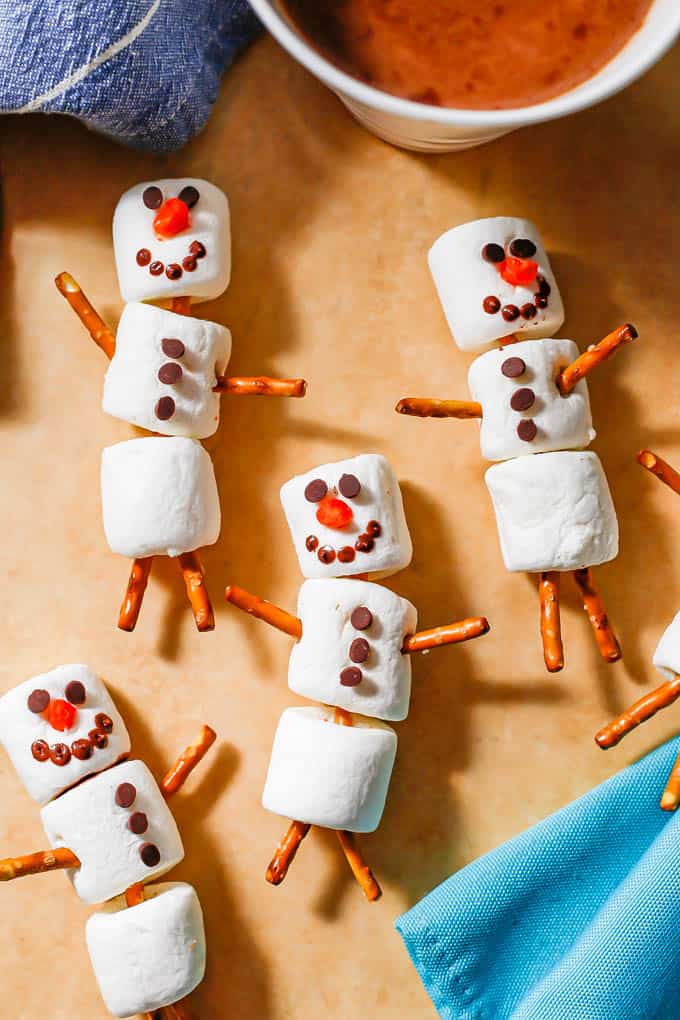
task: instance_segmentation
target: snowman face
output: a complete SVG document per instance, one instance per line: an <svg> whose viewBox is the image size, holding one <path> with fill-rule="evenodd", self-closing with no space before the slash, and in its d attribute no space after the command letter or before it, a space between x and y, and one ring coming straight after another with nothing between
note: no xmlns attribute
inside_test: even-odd
<svg viewBox="0 0 680 1020"><path fill-rule="evenodd" d="M357 574L385 575L393 573L408 565L412 555L412 545L404 514L401 492L392 468L382 455L365 454L346 460L321 466L288 481L281 489L281 499L302 572L308 578L351 576Z"/></svg>
<svg viewBox="0 0 680 1020"><path fill-rule="evenodd" d="M191 178L179 178L140 183L124 193L117 205L113 220L114 251L121 295L125 301L154 301L187 295L197 302L217 297L227 288L230 276L230 227L228 202L222 191L207 181Z"/></svg>
<svg viewBox="0 0 680 1020"><path fill-rule="evenodd" d="M130 753L130 740L125 725L101 679L84 665L65 665L35 677L14 688L0 699L0 739L29 795L40 804L44 804L87 777L108 768Z"/></svg>
<svg viewBox="0 0 680 1020"><path fill-rule="evenodd" d="M428 255L429 265L453 338L461 350L482 350L494 342L515 334L527 339L552 336L562 325L564 318L563 305L549 261L536 227L527 220L507 216L474 221L449 230L435 242Z"/></svg>

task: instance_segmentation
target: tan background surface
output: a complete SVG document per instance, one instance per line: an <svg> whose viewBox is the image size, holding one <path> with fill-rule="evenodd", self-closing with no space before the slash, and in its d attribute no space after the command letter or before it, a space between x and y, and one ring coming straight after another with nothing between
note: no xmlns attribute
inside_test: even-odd
<svg viewBox="0 0 680 1020"><path fill-rule="evenodd" d="M5 118L1 123L5 221L2 237L0 413L3 508L0 691L58 663L84 660L106 675L131 729L134 748L159 774L204 719L220 731L220 746L175 803L188 854L174 875L195 883L206 911L210 958L207 980L193 998L199 1017L275 1020L327 1017L427 1017L434 1014L391 921L449 873L559 807L678 729L680 707L667 712L606 756L591 742L595 728L656 680L649 658L661 630L679 607L680 500L637 467L633 454L646 444L680 463L680 420L677 401L680 119L678 50L627 93L569 120L529 129L465 154L427 158L390 149L355 126L336 100L268 40L261 40L227 77L209 129L182 153L165 158L134 155L63 119ZM385 889L383 901L371 907L364 902L330 833L309 836L285 884L275 891L263 881L263 868L286 823L258 805L272 737L281 710L298 700L286 689L287 639L222 604L221 589L230 580L294 609L300 577L278 501L278 488L292 473L368 449L388 454L401 478L415 550L413 565L389 583L417 604L422 627L469 614L488 614L493 633L479 641L418 659L411 717L399 727L399 755L383 825L362 843ZM623 665L601 664L585 618L570 590L563 623L568 663L563 673L550 678L542 668L534 584L502 568L474 423L410 421L391 412L399 395L465 396L468 359L451 342L427 272L425 250L442 230L463 220L500 213L530 215L541 226L569 311L564 333L586 345L626 319L635 320L643 337L591 380L597 438L622 523L621 555L597 574L626 651ZM108 552L102 533L98 489L100 449L131 432L99 410L105 361L51 285L55 273L68 267L112 322L120 312L110 239L110 217L120 192L140 179L185 174L205 176L225 189L233 206L234 276L227 295L201 311L234 330L233 372L307 376L310 396L298 403L224 398L221 430L211 443L225 515L220 543L204 554L219 619L214 634L197 635L175 567L157 567L134 635L117 632L115 620L129 565ZM105 1017L84 947L85 908L61 875L43 875L1 889L0 1017L95 1020ZM4 755L0 763L0 855L25 852L44 845L38 816Z"/></svg>

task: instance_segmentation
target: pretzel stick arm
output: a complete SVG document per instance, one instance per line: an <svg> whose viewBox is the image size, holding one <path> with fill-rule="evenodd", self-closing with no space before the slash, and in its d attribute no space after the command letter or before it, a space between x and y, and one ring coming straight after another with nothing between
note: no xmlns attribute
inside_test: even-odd
<svg viewBox="0 0 680 1020"><path fill-rule="evenodd" d="M370 868L366 863L357 845L354 833L342 830L336 830L337 836L346 858L354 876L368 901L372 903L381 897L382 891Z"/></svg>
<svg viewBox="0 0 680 1020"><path fill-rule="evenodd" d="M615 330L590 349L584 352L573 362L560 372L556 380L557 386L562 396L568 395L580 381L596 367L612 355L622 346L636 339L639 335L633 324L627 323Z"/></svg>
<svg viewBox="0 0 680 1020"><path fill-rule="evenodd" d="M29 875L39 874L55 870L76 869L80 867L80 861L74 853L66 848L56 848L56 849L24 855L16 858L8 858L0 861L0 881L9 881Z"/></svg>
<svg viewBox="0 0 680 1020"><path fill-rule="evenodd" d="M604 604L596 588L592 575L592 571L588 568L574 571L574 578L582 596L584 609L587 613L594 632L600 653L604 660L611 663L618 661L621 657L621 649L608 617Z"/></svg>
<svg viewBox="0 0 680 1020"><path fill-rule="evenodd" d="M482 404L474 401L441 400L432 398L407 397L400 400L394 409L397 413L411 416L439 418L474 419L482 419Z"/></svg>
<svg viewBox="0 0 680 1020"><path fill-rule="evenodd" d="M125 595L120 609L118 623L119 629L129 632L133 631L137 623L153 562L153 557L134 559Z"/></svg>
<svg viewBox="0 0 680 1020"><path fill-rule="evenodd" d="M196 552L187 552L179 555L178 560L183 576L186 590L194 615L196 626L199 632L205 632L214 630L215 626L214 612L210 599L205 578L205 573Z"/></svg>
<svg viewBox="0 0 680 1020"><path fill-rule="evenodd" d="M490 627L487 619L483 617L473 617L410 635L405 638L401 649L403 654L410 654L454 643L460 643L484 635L489 631Z"/></svg>
<svg viewBox="0 0 680 1020"><path fill-rule="evenodd" d="M299 618L276 606L234 585L229 585L225 591L226 600L256 618L262 620L298 640L302 637L302 623Z"/></svg>
<svg viewBox="0 0 680 1020"><path fill-rule="evenodd" d="M543 572L540 577L539 586L540 614L540 629L543 647L544 659L547 670L552 673L560 671L564 665L564 658L561 631L559 593L560 576L558 572Z"/></svg>
<svg viewBox="0 0 680 1020"><path fill-rule="evenodd" d="M664 460L651 451L645 449L638 453L637 459L640 464L667 485L675 492L680 494L680 474L674 469Z"/></svg>
<svg viewBox="0 0 680 1020"><path fill-rule="evenodd" d="M116 343L114 334L94 308L74 278L68 272L62 272L55 279L55 283L59 291L67 301L89 333L94 341L106 355L110 359L114 356Z"/></svg>
<svg viewBox="0 0 680 1020"><path fill-rule="evenodd" d="M595 740L599 747L605 750L617 745L625 736L642 723L653 717L657 712L671 706L680 696L680 676L676 675L673 680L668 681L644 695L630 706L617 718L598 731L595 736Z"/></svg>
<svg viewBox="0 0 680 1020"><path fill-rule="evenodd" d="M210 727L204 724L198 736L181 754L161 782L161 789L164 796L168 797L176 793L183 785L193 770L200 762L214 743L216 739L216 732Z"/></svg>
<svg viewBox="0 0 680 1020"><path fill-rule="evenodd" d="M680 755L678 755L670 774L663 794L660 803L660 807L666 811L675 811L680 803Z"/></svg>
<svg viewBox="0 0 680 1020"><path fill-rule="evenodd" d="M311 828L311 824L293 821L276 850L274 855L266 870L265 877L267 882L275 886L280 884L284 880L301 843Z"/></svg>
<svg viewBox="0 0 680 1020"><path fill-rule="evenodd" d="M228 393L239 396L265 396L299 398L304 397L306 393L307 384L304 379L281 379L261 376L253 377L230 377L220 376L213 391L219 393Z"/></svg>

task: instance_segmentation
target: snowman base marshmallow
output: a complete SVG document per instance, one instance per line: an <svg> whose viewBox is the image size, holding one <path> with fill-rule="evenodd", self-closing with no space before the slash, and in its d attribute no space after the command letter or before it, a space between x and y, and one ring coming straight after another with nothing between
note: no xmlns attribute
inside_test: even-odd
<svg viewBox="0 0 680 1020"><path fill-rule="evenodd" d="M128 909L123 899L111 902L90 917L86 925L86 937L89 954L102 997L110 1013L119 1018L126 1018L148 1013L172 1004L191 993L203 979L206 959L205 935L201 907L194 889L185 883L167 883L145 887L145 900Z"/></svg>
<svg viewBox="0 0 680 1020"><path fill-rule="evenodd" d="M105 448L102 455L101 482L104 528L108 544L113 552L133 559L161 555L173 557L216 543L220 529L220 511L219 498L212 461L199 442L186 438L150 437L130 440Z"/></svg>
<svg viewBox="0 0 680 1020"><path fill-rule="evenodd" d="M377 721L353 716L353 726L334 725L333 710L317 707L289 708L282 714L275 736L268 773L262 798L263 806L274 813L306 823L334 829L355 832L372 832L378 827L383 812L397 749L397 735L390 727Z"/></svg>

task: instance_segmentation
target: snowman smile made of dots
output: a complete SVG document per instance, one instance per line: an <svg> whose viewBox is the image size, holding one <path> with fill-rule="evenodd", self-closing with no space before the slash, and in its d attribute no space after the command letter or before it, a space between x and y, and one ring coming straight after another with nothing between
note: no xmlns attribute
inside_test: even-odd
<svg viewBox="0 0 680 1020"><path fill-rule="evenodd" d="M350 528L354 522L355 512L347 500L355 500L360 496L362 486L355 474L343 474L335 487L330 488L322 478L316 478L305 487L304 496L308 502L316 505L316 519L324 527L340 531ZM336 558L341 563L348 564L355 560L357 551L365 554L371 552L382 533L382 525L376 520L369 520L364 531L358 535L353 546L348 544L336 548L329 544L319 547L319 538L312 532L306 539L305 544L308 551L315 554L323 564L331 564Z"/></svg>
<svg viewBox="0 0 680 1020"><path fill-rule="evenodd" d="M532 303L526 302L520 306L510 303L503 304L499 296L493 294L485 296L482 303L483 310L490 315L501 314L505 321L512 322L520 318L531 321L536 315L538 309L544 309L548 307L551 288L544 275L540 274L538 263L533 260L537 252L536 245L529 238L516 238L505 247L495 242L485 243L480 254L485 261L495 266L503 281L513 287L528 287L536 282L539 286Z"/></svg>
<svg viewBox="0 0 680 1020"><path fill-rule="evenodd" d="M147 209L154 212L153 227L157 241L162 242L175 238L179 234L185 232L191 225L190 210L194 208L200 199L200 192L193 186L187 186L182 189L177 197L165 197L159 186L149 186L143 191L142 200ZM198 267L198 262L207 255L206 245L195 239L189 244L181 263L171 262L167 264L156 258L148 247L143 247L138 250L135 257L138 267L147 268L151 276L158 276L165 272L168 279L177 280L181 278L184 272L194 272Z"/></svg>

